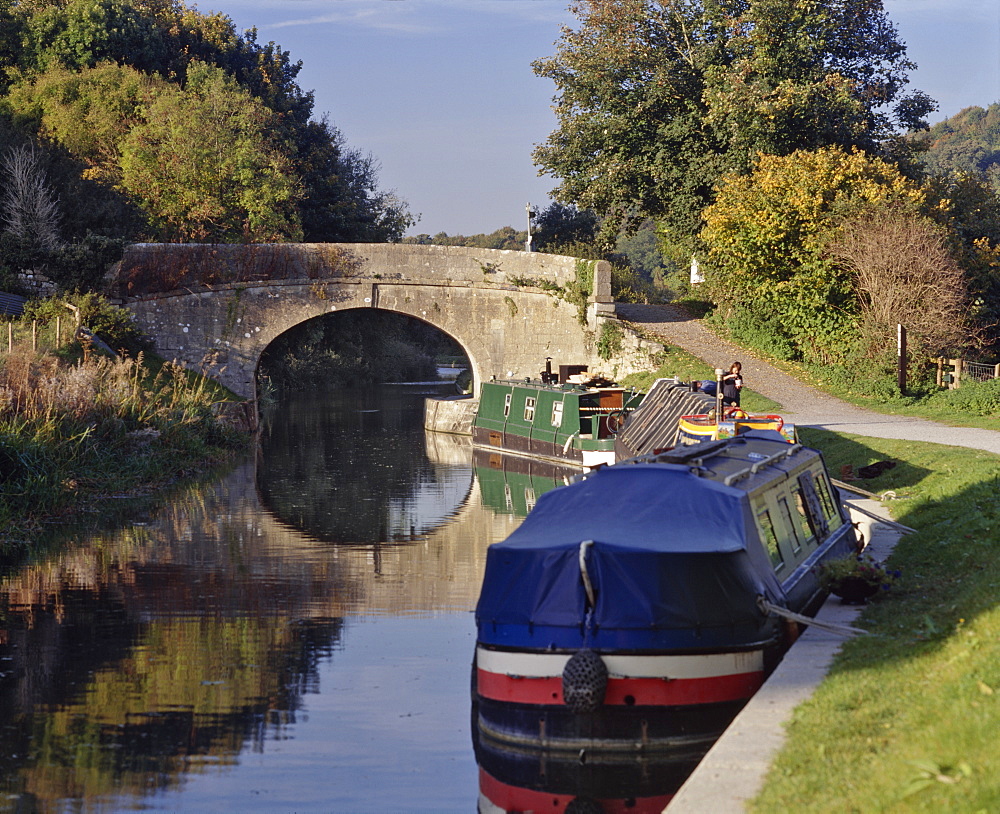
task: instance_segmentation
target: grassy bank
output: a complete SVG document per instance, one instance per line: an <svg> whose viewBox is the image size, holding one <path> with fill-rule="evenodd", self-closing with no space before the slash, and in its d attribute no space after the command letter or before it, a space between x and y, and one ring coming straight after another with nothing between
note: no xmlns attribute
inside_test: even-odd
<svg viewBox="0 0 1000 814"><path fill-rule="evenodd" d="M32 351L28 345L0 356L0 562L18 558L45 534L46 525L81 511L94 511L103 499L145 495L177 480L199 474L246 445L247 436L218 413L218 394L205 381L175 366L140 356L136 359L111 359L91 354L83 360L70 347L58 353Z"/></svg>
<svg viewBox="0 0 1000 814"><path fill-rule="evenodd" d="M788 741L772 767L762 792L750 807L754 812L1000 811L1000 757L994 745L1000 726L1000 568L998 522L1000 518L1000 457L972 450L921 443L846 436L803 428L803 442L822 449L834 473L845 463L858 467L879 460L894 460L897 466L863 485L876 493L892 488L900 499L887 503L896 519L918 531L901 539L890 560L903 574L902 580L867 606L858 624L872 633L846 642L829 675L811 699L797 709L788 730Z"/></svg>

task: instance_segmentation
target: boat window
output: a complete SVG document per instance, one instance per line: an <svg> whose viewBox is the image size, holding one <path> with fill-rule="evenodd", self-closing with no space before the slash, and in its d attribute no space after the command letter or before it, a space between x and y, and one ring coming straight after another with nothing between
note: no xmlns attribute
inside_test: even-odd
<svg viewBox="0 0 1000 814"><path fill-rule="evenodd" d="M758 513L757 517L759 529L768 551L775 572L780 571L784 565L784 559L778 547L778 541L770 515L769 510L765 509Z"/></svg>
<svg viewBox="0 0 1000 814"><path fill-rule="evenodd" d="M777 501L782 518L791 538L793 554L797 555L801 550L801 534L799 526L793 520L786 496L781 496Z"/></svg>
<svg viewBox="0 0 1000 814"><path fill-rule="evenodd" d="M814 536L821 540L826 538L829 532L829 524L827 520L826 511L820 497L811 472L806 471L798 476L799 489L795 491L800 505L800 511L804 511L810 528Z"/></svg>
<svg viewBox="0 0 1000 814"><path fill-rule="evenodd" d="M503 414L504 418L507 418L509 416L512 399L512 393L507 393L505 396L505 400Z"/></svg>
<svg viewBox="0 0 1000 814"><path fill-rule="evenodd" d="M534 416L536 401L535 397L529 397L525 399L524 420L531 423L534 419Z"/></svg>
<svg viewBox="0 0 1000 814"><path fill-rule="evenodd" d="M552 408L551 425L554 427L561 427L562 422L564 405L563 401L554 401Z"/></svg>
<svg viewBox="0 0 1000 814"><path fill-rule="evenodd" d="M825 473L816 472L813 478L814 485L823 507L825 515L829 522L829 528L833 530L840 527L843 523L840 513L833 501L829 484Z"/></svg>
<svg viewBox="0 0 1000 814"><path fill-rule="evenodd" d="M802 536L806 543L810 545L814 543L816 538L816 532L813 517L809 510L803 492L803 488L793 488L793 495L797 513L797 519Z"/></svg>

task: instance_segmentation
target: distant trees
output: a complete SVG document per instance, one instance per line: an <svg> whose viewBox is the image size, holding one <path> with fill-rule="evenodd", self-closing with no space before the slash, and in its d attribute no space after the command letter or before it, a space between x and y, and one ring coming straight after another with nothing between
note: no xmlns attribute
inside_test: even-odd
<svg viewBox="0 0 1000 814"><path fill-rule="evenodd" d="M921 155L928 171L933 174L946 176L957 174L972 175L988 181L995 191L1000 192L1000 101L985 108L975 106L967 108L950 118L935 125L915 139L925 150Z"/></svg>
<svg viewBox="0 0 1000 814"><path fill-rule="evenodd" d="M401 242L422 245L464 246L475 248L482 248L523 251L525 247L527 238L527 230L519 231L510 226L506 226L488 234L478 234L469 236L451 235L441 232L434 235L422 234L405 238Z"/></svg>
<svg viewBox="0 0 1000 814"><path fill-rule="evenodd" d="M575 245L593 243L599 228L598 218L592 211L580 209L574 205L565 205L555 201L533 218L533 246L540 250L556 253L571 253L570 249Z"/></svg>

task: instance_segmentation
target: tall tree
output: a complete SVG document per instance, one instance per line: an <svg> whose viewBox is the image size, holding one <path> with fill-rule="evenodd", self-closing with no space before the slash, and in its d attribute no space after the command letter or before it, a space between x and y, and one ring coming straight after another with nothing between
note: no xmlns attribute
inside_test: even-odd
<svg viewBox="0 0 1000 814"><path fill-rule="evenodd" d="M158 234L219 239L297 239L359 241L398 240L413 221L405 203L392 192L378 189L378 162L346 144L342 133L325 121L312 121L313 97L295 82L302 65L274 43L260 44L254 28L239 34L228 16L202 13L178 0L0 0L0 75L11 79L10 105L16 113L40 124L41 132L87 164L87 179L129 192L153 220ZM220 101L225 108L237 87L249 104L232 122L239 134L234 145L257 142L260 173L252 168L241 183L264 193L251 200L231 191L193 205L200 186L166 191L172 173L178 182L186 178L180 164L194 160L202 121L193 116L210 100L198 98L206 67L227 78ZM151 161L169 142L187 151L156 168ZM230 166L253 167L249 151ZM211 128L225 128L223 121L206 109ZM187 212L192 222L183 224L181 212ZM219 205L237 207L224 214Z"/></svg>
<svg viewBox="0 0 1000 814"><path fill-rule="evenodd" d="M874 150L899 127L919 127L934 104L921 92L903 96L907 72L913 66L878 0L582 0L571 7L582 23L577 30L564 29L555 57L535 62L535 72L556 82L558 128L534 154L540 169L561 179L555 197L594 210L605 219L605 236L609 238L620 223L635 225L648 215L659 220L667 241L691 250L701 225L700 212L712 199L714 182L725 172L747 172L757 152L778 154L830 145Z"/></svg>
<svg viewBox="0 0 1000 814"><path fill-rule="evenodd" d="M235 81L213 66L190 66L186 90L172 89L159 93L146 112L146 121L130 131L122 146L122 176L120 184L141 203L159 229L162 239L231 242L246 241L257 242L301 239L301 229L295 205L301 192L284 148L271 136L274 114L238 86Z"/></svg>

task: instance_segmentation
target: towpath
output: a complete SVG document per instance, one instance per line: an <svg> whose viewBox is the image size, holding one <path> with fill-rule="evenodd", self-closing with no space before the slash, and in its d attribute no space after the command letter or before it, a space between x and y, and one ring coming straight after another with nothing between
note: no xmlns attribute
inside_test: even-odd
<svg viewBox="0 0 1000 814"><path fill-rule="evenodd" d="M780 665L710 751L665 810L665 814L740 814L762 787L767 770L784 743L784 727L796 706L809 698L826 675L844 638L811 625L785 656ZM748 387L782 405L782 416L800 426L810 426L865 436L920 441L973 448L1000 454L1000 431L953 427L922 419L887 415L860 408L822 393L714 334L701 322L674 306L617 304L619 316L665 344L677 346L716 367L727 368L735 359L741 361ZM877 560L887 557L899 536L899 531L878 522L871 533L871 549ZM831 599L822 608L816 618L835 624L851 624L860 610ZM874 514L885 514L877 501L857 501L858 505Z"/></svg>
<svg viewBox="0 0 1000 814"><path fill-rule="evenodd" d="M747 387L781 404L783 418L799 426L808 426L865 436L930 442L978 449L1000 454L1000 431L955 427L923 419L883 414L855 406L816 390L761 359L719 337L705 326L702 320L693 318L677 306L629 304L620 303L615 306L619 317L666 344L677 346L716 367L728 368L733 361L741 361Z"/></svg>

